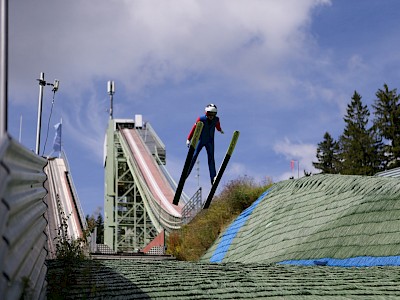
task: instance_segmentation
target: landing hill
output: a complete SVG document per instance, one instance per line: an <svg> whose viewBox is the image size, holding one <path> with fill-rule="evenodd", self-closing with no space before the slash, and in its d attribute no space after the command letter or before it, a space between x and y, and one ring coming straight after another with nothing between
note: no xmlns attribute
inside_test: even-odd
<svg viewBox="0 0 400 300"><path fill-rule="evenodd" d="M400 180L395 178L340 175L315 175L299 179L283 181L275 184L263 194L237 218L233 221L201 259L204 262L280 263L311 265L354 266L400 265Z"/></svg>

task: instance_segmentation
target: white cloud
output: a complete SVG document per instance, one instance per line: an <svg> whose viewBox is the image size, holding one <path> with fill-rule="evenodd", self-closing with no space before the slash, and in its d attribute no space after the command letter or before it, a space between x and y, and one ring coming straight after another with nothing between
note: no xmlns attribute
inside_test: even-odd
<svg viewBox="0 0 400 300"><path fill-rule="evenodd" d="M311 10L316 6L329 4L329 1L317 0L296 1L234 0L213 1L209 0L171 0L159 1L153 0L121 1L110 0L96 1L96 5L83 0L71 2L56 2L43 0L34 3L15 1L10 5L11 16L10 37L10 95L15 103L31 105L33 94L35 99L38 87L36 79L41 71L45 71L45 79L51 82L56 78L60 80L60 96L72 100L64 111L63 120L75 125L70 129L70 134L80 140L86 147L99 153L104 127L104 109L109 106L103 101L102 91L95 91L94 83L112 79L117 82L119 91L124 89L129 93L160 84L167 80L179 82L191 74L210 74L223 76L227 80L252 83L262 89L280 88L286 92L288 83L295 81L281 68L293 58L306 51L310 38L303 29L309 25ZM131 107L132 103L129 98L120 102L120 107ZM43 13L44 7L48 13Z"/></svg>
<svg viewBox="0 0 400 300"><path fill-rule="evenodd" d="M360 55L352 55L348 61L348 67L350 69L348 70L361 72L367 70L367 66Z"/></svg>
<svg viewBox="0 0 400 300"><path fill-rule="evenodd" d="M102 162L103 158L103 145L106 127L107 127L108 113L103 109L109 105L100 99L102 98L94 91L92 91L90 98L83 102L74 103L73 105L64 105L63 123L66 137L71 141L78 141L81 147L86 148L90 154L90 157L96 162ZM65 148L72 148L75 146L70 144Z"/></svg>
<svg viewBox="0 0 400 300"><path fill-rule="evenodd" d="M82 89L87 86L87 82L95 78L116 77L130 90L162 82L166 79L182 80L188 73L208 71L241 78L268 85L279 84L276 75L285 76L276 66L303 51L309 38L303 29L310 23L310 10L316 6L328 4L329 1L316 0L298 1L293 0L281 1L242 1L238 0L204 1L187 0L151 1L96 1L96 5L83 0L66 3L42 1L31 3L16 2L11 5L12 12L10 70L13 88L18 90L30 81L34 82L40 71L59 78L66 90ZM49 14L42 14L45 7ZM270 73L275 67L274 74Z"/></svg>
<svg viewBox="0 0 400 300"><path fill-rule="evenodd" d="M229 167L226 173L231 177L233 178L241 176L248 175L247 173L246 175L246 166L243 164L235 162L231 162L233 163L230 163Z"/></svg>

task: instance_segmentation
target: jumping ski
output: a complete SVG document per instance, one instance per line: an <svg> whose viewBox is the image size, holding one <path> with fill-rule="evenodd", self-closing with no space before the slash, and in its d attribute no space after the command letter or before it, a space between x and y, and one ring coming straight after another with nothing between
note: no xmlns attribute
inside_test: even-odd
<svg viewBox="0 0 400 300"><path fill-rule="evenodd" d="M192 138L190 144L186 159L184 165L182 173L177 187L173 201L173 205L178 205L183 189L187 176L188 171L190 166L193 155L202 131L203 125L205 125L201 122L198 122L197 124Z"/></svg>
<svg viewBox="0 0 400 300"><path fill-rule="evenodd" d="M238 131L234 131L230 144L226 153L223 161L218 171L209 193L206 201L203 206L203 209L207 209L209 207L217 188L220 181L225 170L236 145L240 132Z"/></svg>

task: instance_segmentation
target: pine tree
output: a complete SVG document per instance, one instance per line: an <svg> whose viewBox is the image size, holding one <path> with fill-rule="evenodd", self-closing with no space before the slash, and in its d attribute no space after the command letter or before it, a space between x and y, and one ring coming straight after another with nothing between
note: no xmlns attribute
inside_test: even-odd
<svg viewBox="0 0 400 300"><path fill-rule="evenodd" d="M87 215L86 216L86 221L88 225L88 231L92 233L97 226L97 230L96 243L99 244L103 244L104 242L104 220L102 215L100 214L102 213L98 213L97 218L92 214L91 216Z"/></svg>
<svg viewBox="0 0 400 300"><path fill-rule="evenodd" d="M313 166L317 169L321 170L321 173L331 174L335 174L339 173L339 146L338 142L334 140L327 131L324 135L324 140L318 144L316 157L317 155L318 162L313 162Z"/></svg>
<svg viewBox="0 0 400 300"><path fill-rule="evenodd" d="M101 244L105 243L104 242L104 222L103 217L100 212L96 220L97 232L96 243Z"/></svg>
<svg viewBox="0 0 400 300"><path fill-rule="evenodd" d="M374 122L377 132L385 141L385 145L383 148L382 152L383 169L389 169L400 166L400 112L399 101L400 97L397 93L397 89L389 90L387 84L384 84L384 88L377 91L376 96L375 105L373 105L375 118Z"/></svg>
<svg viewBox="0 0 400 300"><path fill-rule="evenodd" d="M368 129L367 127L370 114L368 107L362 103L361 96L355 91L353 95L351 103L347 106L347 115L343 118L346 124L343 134L340 136L339 141L341 157L341 174L364 175L374 175L379 169L380 164L378 151L379 149L379 142L376 138L373 128Z"/></svg>

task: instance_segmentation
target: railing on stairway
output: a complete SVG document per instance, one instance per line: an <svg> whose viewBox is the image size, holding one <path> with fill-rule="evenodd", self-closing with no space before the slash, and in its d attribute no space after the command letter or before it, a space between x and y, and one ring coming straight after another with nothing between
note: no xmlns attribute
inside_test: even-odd
<svg viewBox="0 0 400 300"><path fill-rule="evenodd" d="M202 208L203 203L202 200L202 189L200 186L199 188L195 193L185 205L182 210L182 220L183 224L186 224L190 222L197 214Z"/></svg>

